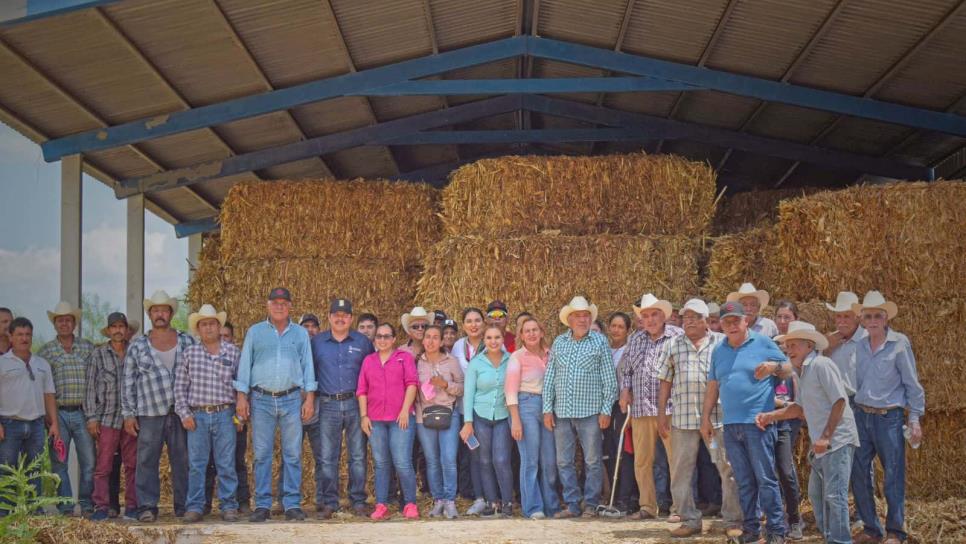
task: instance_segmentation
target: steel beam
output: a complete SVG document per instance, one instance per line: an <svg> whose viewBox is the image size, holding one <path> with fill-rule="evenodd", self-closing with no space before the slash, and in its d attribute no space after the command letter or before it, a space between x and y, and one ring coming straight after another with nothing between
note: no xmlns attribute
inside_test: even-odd
<svg viewBox="0 0 966 544"><path fill-rule="evenodd" d="M624 141L648 140L661 137L665 132L673 133L662 128L642 126L631 128L544 129L510 130L444 130L420 132L391 138L377 138L370 144L395 145L469 144L549 143L572 142Z"/></svg>
<svg viewBox="0 0 966 544"><path fill-rule="evenodd" d="M219 230L221 225L218 222L218 215L205 218L183 222L174 225L176 238L181 238L190 237L197 234Z"/></svg>
<svg viewBox="0 0 966 544"><path fill-rule="evenodd" d="M548 78L532 79L520 78L431 80L406 81L378 88L361 91L352 95L365 96L447 95L543 94L601 92L634 92L693 91L702 89L690 84L645 77L579 77L575 78Z"/></svg>
<svg viewBox="0 0 966 544"><path fill-rule="evenodd" d="M11 26L55 16L61 15L75 11L87 9L118 2L120 0L3 0L0 4L0 27Z"/></svg>

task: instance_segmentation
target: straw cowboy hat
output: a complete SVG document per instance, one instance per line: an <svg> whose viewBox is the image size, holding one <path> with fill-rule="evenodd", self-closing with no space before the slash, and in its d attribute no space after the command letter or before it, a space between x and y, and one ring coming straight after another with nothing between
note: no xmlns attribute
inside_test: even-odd
<svg viewBox="0 0 966 544"><path fill-rule="evenodd" d="M836 313L849 312L853 311L852 305L859 303L859 298L855 293L848 291L842 291L838 293L834 306L827 303L825 305L828 310Z"/></svg>
<svg viewBox="0 0 966 544"><path fill-rule="evenodd" d="M897 305L893 302L887 301L879 291L872 290L867 292L862 302L853 304L851 308L856 315L861 315L862 310L867 309L880 309L886 311L888 319L893 319L897 314L898 310Z"/></svg>
<svg viewBox="0 0 966 544"><path fill-rule="evenodd" d="M147 315L153 306L168 306L171 308L172 314L176 313L179 305L178 300L168 295L166 291L162 290L158 290L153 293L151 297L144 300L144 310Z"/></svg>
<svg viewBox="0 0 966 544"><path fill-rule="evenodd" d="M669 317L673 310L673 306L669 301L657 299L653 294L647 293L641 297L639 305L634 305L633 308L635 314L639 316L645 310L654 308L659 309L664 313L665 318Z"/></svg>
<svg viewBox="0 0 966 544"><path fill-rule="evenodd" d="M767 305L770 299L770 294L766 291L756 289L754 285L750 283L743 283L737 291L729 293L726 299L726 302L740 302L740 299L746 297L754 297L758 299L760 307L763 308Z"/></svg>
<svg viewBox="0 0 966 544"><path fill-rule="evenodd" d="M589 304L587 300L582 296L574 296L569 304L563 307L559 313L559 317L562 323L568 327L570 326L568 319L571 313L579 311L589 311L591 314L591 321L596 320L598 315L598 307L594 304Z"/></svg>
<svg viewBox="0 0 966 544"><path fill-rule="evenodd" d="M779 335L774 338L774 342L782 342L792 339L798 339L810 341L815 344L815 349L819 351L825 350L829 344L828 339L822 334L815 329L814 325L803 321L792 321L788 327L788 332L783 335Z"/></svg>
<svg viewBox="0 0 966 544"><path fill-rule="evenodd" d="M57 317L69 315L74 317L75 321L75 325L80 323L82 312L80 308L76 308L71 303L64 301L60 301L53 311L48 311L47 314L49 319L53 324Z"/></svg>
<svg viewBox="0 0 966 544"><path fill-rule="evenodd" d="M188 322L189 331L195 336L199 335L197 328L199 322L206 319L216 319L223 327L227 319L227 315L226 312L216 312L215 308L209 304L204 304L198 311L189 315Z"/></svg>
<svg viewBox="0 0 966 544"><path fill-rule="evenodd" d="M402 315L401 322L404 330L408 335L410 326L413 321L425 321L428 323L432 322L432 318L430 313L425 308L420 306L416 306L409 312Z"/></svg>

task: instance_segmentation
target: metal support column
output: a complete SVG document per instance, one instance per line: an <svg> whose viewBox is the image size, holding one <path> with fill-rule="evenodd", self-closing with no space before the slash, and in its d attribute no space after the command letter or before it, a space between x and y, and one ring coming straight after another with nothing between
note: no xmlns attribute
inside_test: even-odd
<svg viewBox="0 0 966 544"><path fill-rule="evenodd" d="M144 294L144 212L145 200L144 195L137 195L126 200L127 204L127 251L126 284L126 313L129 321L136 320L142 324L141 332L148 330L143 308Z"/></svg>
<svg viewBox="0 0 966 544"><path fill-rule="evenodd" d="M60 274L60 299L76 306L80 306L81 298L82 190L81 155L71 155L63 159L61 164L61 235Z"/></svg>

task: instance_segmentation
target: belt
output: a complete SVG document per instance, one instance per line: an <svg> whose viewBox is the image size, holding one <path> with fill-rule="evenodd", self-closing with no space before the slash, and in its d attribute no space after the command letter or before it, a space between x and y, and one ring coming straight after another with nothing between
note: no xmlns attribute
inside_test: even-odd
<svg viewBox="0 0 966 544"><path fill-rule="evenodd" d="M325 400L340 401L347 400L355 398L355 391L349 391L332 395L322 394L319 395L320 400Z"/></svg>
<svg viewBox="0 0 966 544"><path fill-rule="evenodd" d="M29 419L23 418L16 416L4 416L0 415L0 419L7 419L15 421L31 423L40 420L44 420L44 415L34 419Z"/></svg>
<svg viewBox="0 0 966 544"><path fill-rule="evenodd" d="M83 406L81 405L58 405L57 408L60 411L70 412L82 410Z"/></svg>
<svg viewBox="0 0 966 544"><path fill-rule="evenodd" d="M857 407L862 411L868 414L877 415L887 415L891 411L896 409L900 409L900 407L878 408L871 407L856 403L856 407Z"/></svg>
<svg viewBox="0 0 966 544"><path fill-rule="evenodd" d="M232 407L234 405L231 403L225 403L225 404L197 406L189 407L194 412L215 413L223 411Z"/></svg>
<svg viewBox="0 0 966 544"><path fill-rule="evenodd" d="M286 396L300 389L300 386L294 386L288 390L276 392L270 391L262 388L258 386L252 386L252 390L261 394L277 398L280 397Z"/></svg>

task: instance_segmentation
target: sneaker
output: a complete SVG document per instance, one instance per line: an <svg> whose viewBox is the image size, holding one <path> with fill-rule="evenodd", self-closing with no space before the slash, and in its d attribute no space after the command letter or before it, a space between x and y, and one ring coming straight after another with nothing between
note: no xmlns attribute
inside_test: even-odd
<svg viewBox="0 0 966 544"><path fill-rule="evenodd" d="M597 517L596 508L591 506L586 506L583 510L581 517L586 518L593 518Z"/></svg>
<svg viewBox="0 0 966 544"><path fill-rule="evenodd" d="M788 531L785 537L789 540L803 540L803 525L801 521L796 523L790 523Z"/></svg>
<svg viewBox="0 0 966 544"><path fill-rule="evenodd" d="M203 518L203 514L200 512L192 511L188 511L183 517L183 521L187 523L195 523L201 521Z"/></svg>
<svg viewBox="0 0 966 544"><path fill-rule="evenodd" d="M239 514L238 510L232 509L228 509L221 513L222 520L228 522L237 522L239 519Z"/></svg>
<svg viewBox="0 0 966 544"><path fill-rule="evenodd" d="M483 511L486 508L487 504L485 500L481 498L477 498L466 512L466 515L480 515Z"/></svg>
<svg viewBox="0 0 966 544"><path fill-rule="evenodd" d="M301 508L295 507L285 511L285 516L286 520L293 521L302 521L306 519L306 515Z"/></svg>
<svg viewBox="0 0 966 544"><path fill-rule="evenodd" d="M150 510L145 510L138 515L138 521L144 523L149 523L153 522L157 520L157 514Z"/></svg>
<svg viewBox="0 0 966 544"><path fill-rule="evenodd" d="M108 517L112 519L118 517L119 515L119 509L115 508L112 507L107 510Z"/></svg>
<svg viewBox="0 0 966 544"><path fill-rule="evenodd" d="M480 517L490 519L497 517L498 513L498 509L494 505L490 504L486 504L483 510L480 514Z"/></svg>
<svg viewBox="0 0 966 544"><path fill-rule="evenodd" d="M255 523L264 522L268 520L270 516L270 510L267 508L257 508L249 515L249 521Z"/></svg>
<svg viewBox="0 0 966 544"><path fill-rule="evenodd" d="M534 513L529 516L529 519L534 520L541 520L546 519L546 515L542 512L539 511Z"/></svg>
<svg viewBox="0 0 966 544"><path fill-rule="evenodd" d="M682 538L689 537L695 535L699 535L701 532L701 528L683 524L678 527L670 531L671 537Z"/></svg>
<svg viewBox="0 0 966 544"><path fill-rule="evenodd" d="M505 518L511 518L513 514L513 507L512 503L507 503L501 506L503 507L497 509L499 516Z"/></svg>
<svg viewBox="0 0 966 544"><path fill-rule="evenodd" d="M445 504L445 501L438 499L434 501L433 509L429 513L429 518L442 517L444 508Z"/></svg>
<svg viewBox="0 0 966 544"><path fill-rule="evenodd" d="M373 520L382 520L388 517L389 514L388 509L384 503L378 503L370 517Z"/></svg>
<svg viewBox="0 0 966 544"><path fill-rule="evenodd" d="M134 521L138 521L137 511L133 509L130 510L126 509L122 517L121 516L121 521L130 522Z"/></svg>
<svg viewBox="0 0 966 544"><path fill-rule="evenodd" d="M444 517L447 519L456 519L458 516L458 512L455 501L449 500L444 502Z"/></svg>
<svg viewBox="0 0 966 544"><path fill-rule="evenodd" d="M109 519L109 512L105 510L97 510L89 519L92 521L103 521Z"/></svg>
<svg viewBox="0 0 966 544"><path fill-rule="evenodd" d="M403 514L406 519L419 519L419 513L417 505L413 503L407 503L403 509Z"/></svg>

